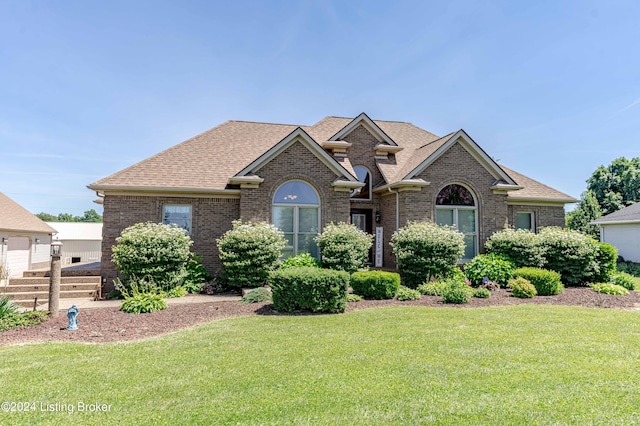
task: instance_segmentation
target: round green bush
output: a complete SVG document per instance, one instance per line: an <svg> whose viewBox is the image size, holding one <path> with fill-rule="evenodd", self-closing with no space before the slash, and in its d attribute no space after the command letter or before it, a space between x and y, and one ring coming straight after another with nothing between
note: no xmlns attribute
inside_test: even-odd
<svg viewBox="0 0 640 426"><path fill-rule="evenodd" d="M478 298L490 298L491 294L490 290L489 290L486 288L478 288L474 290L473 297Z"/></svg>
<svg viewBox="0 0 640 426"><path fill-rule="evenodd" d="M596 262L596 256L598 249L598 244L590 237L577 231L570 230L557 227L544 227L540 232L540 237L545 247L545 264L544 268L552 270L561 274L561 280L568 285L577 285L588 281L599 268Z"/></svg>
<svg viewBox="0 0 640 426"><path fill-rule="evenodd" d="M557 272L549 270L537 268L518 268L513 273L514 276L523 278L530 282L535 288L538 295L543 296L556 295L561 293L564 291L564 287L561 281L561 275Z"/></svg>
<svg viewBox="0 0 640 426"><path fill-rule="evenodd" d="M272 300L272 295L270 290L264 287L260 287L252 290L246 293L242 298L241 303L246 304L256 303L267 302Z"/></svg>
<svg viewBox="0 0 640 426"><path fill-rule="evenodd" d="M494 254L504 256L511 259L516 267L542 267L545 263L545 249L538 235L528 230L521 229L517 230L511 229L506 229L492 234L485 244L485 249L488 254Z"/></svg>
<svg viewBox="0 0 640 426"><path fill-rule="evenodd" d="M537 293L536 289L532 283L526 279L521 277L518 277L510 280L509 279L508 286L512 291L512 296L520 298L531 298L536 297Z"/></svg>
<svg viewBox="0 0 640 426"><path fill-rule="evenodd" d="M265 222L254 223L250 222L243 223L240 219L232 222L233 228L225 233L221 238L217 239L220 259L226 274L227 283L228 287L260 287L266 283L270 272L275 269L285 244L284 234L273 225Z"/></svg>
<svg viewBox="0 0 640 426"><path fill-rule="evenodd" d="M415 288L426 281L431 277L447 277L453 274L457 267L457 263L464 253L464 235L451 227L441 226L431 222L412 222L395 232L391 239L391 244L400 272L404 279L405 285L411 288Z"/></svg>
<svg viewBox="0 0 640 426"><path fill-rule="evenodd" d="M345 223L331 223L324 228L322 233L315 238L320 250L322 266L326 268L344 271L351 273L366 268L370 249L372 245L373 236L361 230L354 225Z"/></svg>
<svg viewBox="0 0 640 426"><path fill-rule="evenodd" d="M515 267L512 261L500 255L492 254L485 255L481 254L465 265L464 273L473 285L478 286L482 284L485 277L503 287L507 285L508 280L512 278L512 273Z"/></svg>
<svg viewBox="0 0 640 426"><path fill-rule="evenodd" d="M139 278L150 279L163 289L169 289L181 285L187 274L186 266L191 255L190 248L192 241L190 237L185 234L185 230L175 225L168 225L157 223L149 222L145 223L138 223L123 230L120 237L116 238L116 245L112 247L112 260L117 269L131 280Z"/></svg>
<svg viewBox="0 0 640 426"><path fill-rule="evenodd" d="M351 276L350 285L355 293L367 299L392 299L396 294L400 286L400 277L397 273L381 271L363 271L359 272L354 272Z"/></svg>
<svg viewBox="0 0 640 426"><path fill-rule="evenodd" d="M421 298L421 294L417 290L406 287L401 285L398 290L398 291L396 295L396 299L400 301L404 301L417 300Z"/></svg>
<svg viewBox="0 0 640 426"><path fill-rule="evenodd" d="M464 282L453 280L447 280L447 287L442 295L444 303L457 304L465 304L472 297L474 293L474 289L472 288Z"/></svg>
<svg viewBox="0 0 640 426"><path fill-rule="evenodd" d="M297 267L311 267L320 268L321 264L319 260L315 258L308 253L301 253L297 255L290 257L281 263L280 268L285 269Z"/></svg>
<svg viewBox="0 0 640 426"><path fill-rule="evenodd" d="M614 295L619 296L623 296L628 294L628 290L622 286L610 283L598 283L590 285L593 290L600 293Z"/></svg>
<svg viewBox="0 0 640 426"><path fill-rule="evenodd" d="M635 280L633 276L627 273L623 272L615 272L612 276L610 282L613 284L621 286L628 290L635 291Z"/></svg>

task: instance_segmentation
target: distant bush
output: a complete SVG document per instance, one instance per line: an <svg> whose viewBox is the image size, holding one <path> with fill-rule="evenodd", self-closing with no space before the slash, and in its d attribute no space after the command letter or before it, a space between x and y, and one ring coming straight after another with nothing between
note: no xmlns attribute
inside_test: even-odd
<svg viewBox="0 0 640 426"><path fill-rule="evenodd" d="M123 230L120 237L116 238L116 245L112 247L112 260L117 269L128 278L132 280L144 277L150 279L161 287L167 289L181 285L187 274L186 265L191 255L190 250L192 243L191 238L185 234L185 230L174 225L166 225L158 223L146 222L148 223L138 223ZM127 286L128 280L125 280L123 285Z"/></svg>
<svg viewBox="0 0 640 426"><path fill-rule="evenodd" d="M306 267L307 268L294 268L272 271L268 280L272 291L273 306L275 310L281 312L292 312L298 310L310 310L314 312L324 312L333 313L344 312L347 301L347 293L350 277L348 272Z"/></svg>
<svg viewBox="0 0 640 426"><path fill-rule="evenodd" d="M322 267L344 271L351 273L366 268L366 264L372 244L373 236L363 231L352 224L342 223L335 224L331 223L325 227L322 233L316 237L316 241L320 250Z"/></svg>
<svg viewBox="0 0 640 426"><path fill-rule="evenodd" d="M610 283L596 283L589 286L595 291L600 293L614 295L619 296L623 296L628 294L628 290L622 286Z"/></svg>
<svg viewBox="0 0 640 426"><path fill-rule="evenodd" d="M368 299L392 299L396 294L400 285L400 277L398 273L379 271L363 271L359 272L354 272L351 276L350 284L356 294Z"/></svg>
<svg viewBox="0 0 640 426"><path fill-rule="evenodd" d="M396 295L397 300L402 301L404 301L417 300L421 298L421 294L417 290L409 288L405 286L400 286Z"/></svg>
<svg viewBox="0 0 640 426"><path fill-rule="evenodd" d="M508 282L508 286L512 291L512 296L520 298L531 298L535 297L537 293L536 289L531 282L526 279L521 277L516 278L512 279Z"/></svg>
<svg viewBox="0 0 640 426"><path fill-rule="evenodd" d="M464 238L463 234L450 227L440 226L430 222L412 222L395 232L391 239L391 245L397 260L399 270L404 279L405 283L408 287L415 288L433 276L448 277L457 269L457 263L464 253Z"/></svg>
<svg viewBox="0 0 640 426"><path fill-rule="evenodd" d="M617 272L612 275L610 282L613 284L621 286L631 291L635 290L635 280L633 276L627 273L623 272Z"/></svg>
<svg viewBox="0 0 640 426"><path fill-rule="evenodd" d="M538 295L543 296L556 295L565 291L561 281L561 277L559 273L554 271L537 268L520 268L513 272L514 276L521 277L530 282L535 288Z"/></svg>
<svg viewBox="0 0 640 426"><path fill-rule="evenodd" d="M490 298L491 294L490 290L481 287L476 289L475 289L473 293L473 297L478 298Z"/></svg>
<svg viewBox="0 0 640 426"><path fill-rule="evenodd" d="M280 268L283 269L287 269L297 267L311 267L320 268L321 264L319 260L315 258L308 253L301 253L295 256L290 257L281 263Z"/></svg>
<svg viewBox="0 0 640 426"><path fill-rule="evenodd" d="M640 277L640 263L630 262L631 261L626 261L621 257L619 257L616 268L620 272L625 272L637 277Z"/></svg>
<svg viewBox="0 0 640 426"><path fill-rule="evenodd" d="M465 265L464 273L473 285L478 286L482 284L485 277L503 287L506 287L508 280L512 278L512 273L515 268L514 262L502 255L490 254L486 255L480 254Z"/></svg>
<svg viewBox="0 0 640 426"><path fill-rule="evenodd" d="M250 222L244 223L240 220L235 220L233 224L233 228L225 233L221 238L217 239L217 243L220 258L226 274L228 286L233 287L259 287L265 284L269 276L269 272L275 268L285 246L284 234L273 225L265 222L254 223Z"/></svg>
<svg viewBox="0 0 640 426"><path fill-rule="evenodd" d="M596 267L592 275L588 278L594 282L608 282L616 271L618 253L615 247L607 243L600 242L597 243L595 259Z"/></svg>
<svg viewBox="0 0 640 426"><path fill-rule="evenodd" d="M241 303L246 304L256 303L267 302L272 300L272 296L271 291L264 287L260 287L252 290L246 293L242 298Z"/></svg>
<svg viewBox="0 0 640 426"><path fill-rule="evenodd" d="M598 249L598 244L590 237L577 231L570 230L557 227L546 227L541 229L539 235L545 247L545 265L544 267L560 273L562 281L569 285L577 285L589 281L591 276L598 272L599 268L596 261L596 256Z"/></svg>
<svg viewBox="0 0 640 426"><path fill-rule="evenodd" d="M545 249L538 235L526 230L521 229L517 230L510 229L506 229L492 234L485 244L485 249L488 254L492 254L501 255L511 259L516 267L542 267L545 263Z"/></svg>

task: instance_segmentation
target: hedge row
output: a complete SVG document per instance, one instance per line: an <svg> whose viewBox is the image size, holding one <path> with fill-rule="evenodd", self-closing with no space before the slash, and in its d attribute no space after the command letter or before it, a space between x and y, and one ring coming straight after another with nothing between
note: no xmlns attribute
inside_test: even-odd
<svg viewBox="0 0 640 426"><path fill-rule="evenodd" d="M313 312L340 313L345 311L347 303L347 294L350 278L348 272L308 267L294 268L273 271L270 275L269 282L272 292L273 305L275 310L281 312L293 312L299 310L309 310Z"/></svg>

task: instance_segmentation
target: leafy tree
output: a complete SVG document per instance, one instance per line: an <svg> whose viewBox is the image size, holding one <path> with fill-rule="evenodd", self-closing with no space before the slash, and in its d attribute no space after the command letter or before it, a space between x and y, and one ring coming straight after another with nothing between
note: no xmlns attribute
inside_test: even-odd
<svg viewBox="0 0 640 426"><path fill-rule="evenodd" d="M592 175L587 181L588 189L593 192L602 210L602 214L609 214L640 200L640 157L636 157L629 160L624 157L621 157L614 160L607 167L603 166L598 167Z"/></svg>
<svg viewBox="0 0 640 426"><path fill-rule="evenodd" d="M44 221L51 222L90 222L97 223L102 222L102 216L93 209L84 212L83 216L74 216L69 213L61 213L56 216L48 213L42 212L34 215Z"/></svg>
<svg viewBox="0 0 640 426"><path fill-rule="evenodd" d="M90 210L86 211L85 211L83 215L79 221L82 222L90 222L97 223L102 222L102 216L99 214L93 209Z"/></svg>
<svg viewBox="0 0 640 426"><path fill-rule="evenodd" d="M578 231L591 236L599 241L599 227L596 225L589 225L590 222L600 217L602 214L601 208L595 195L592 191L588 190L582 193L582 195L577 207L566 215L566 225L569 229Z"/></svg>
<svg viewBox="0 0 640 426"><path fill-rule="evenodd" d="M44 212L39 213L35 214L35 216L44 221L49 222L57 222L58 220L57 216L52 215Z"/></svg>

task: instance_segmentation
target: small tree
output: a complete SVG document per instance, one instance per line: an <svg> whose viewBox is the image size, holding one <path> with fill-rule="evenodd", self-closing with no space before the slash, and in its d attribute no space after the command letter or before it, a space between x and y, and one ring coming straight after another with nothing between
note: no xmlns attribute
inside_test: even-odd
<svg viewBox="0 0 640 426"><path fill-rule="evenodd" d="M112 260L119 271L130 279L148 279L168 289L181 285L184 278L187 274L186 265L190 257L190 248L192 241L190 237L186 235L184 230L174 225L167 225L156 223L149 222L135 224L122 231L121 236L116 239L116 245L112 247Z"/></svg>
<svg viewBox="0 0 640 426"><path fill-rule="evenodd" d="M596 225L591 225L590 222L599 218L602 214L598 201L592 191L587 190L583 193L577 207L572 211L567 213L566 218L566 224L567 228L578 231L591 236L596 239L599 239L599 227Z"/></svg>
<svg viewBox="0 0 640 426"><path fill-rule="evenodd" d="M345 271L351 273L361 269L365 268L369 251L372 245L373 237L352 224L342 223L335 224L331 223L325 227L322 233L315 238L320 250L322 266L327 268Z"/></svg>
<svg viewBox="0 0 640 426"><path fill-rule="evenodd" d="M439 276L446 277L452 275L457 266L457 261L464 255L464 235L451 227L437 225L431 222L410 222L409 224L394 233L391 240L391 245L395 254L400 272L404 279L407 287L416 288L432 276Z"/></svg>
<svg viewBox="0 0 640 426"><path fill-rule="evenodd" d="M271 270L275 269L285 244L284 234L273 225L265 222L254 223L250 222L244 223L240 220L235 220L233 224L233 228L225 233L217 242L219 253L230 287L258 287L265 284Z"/></svg>

